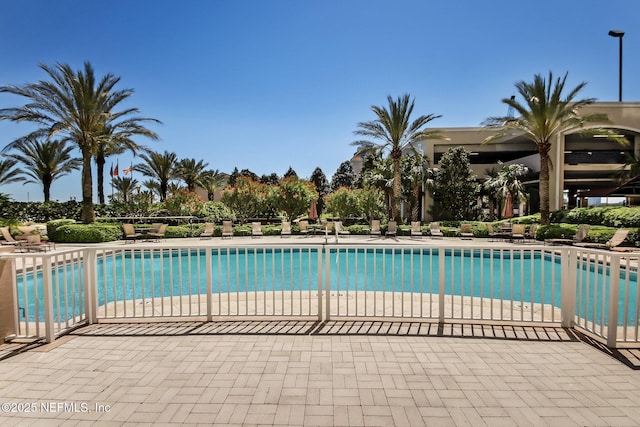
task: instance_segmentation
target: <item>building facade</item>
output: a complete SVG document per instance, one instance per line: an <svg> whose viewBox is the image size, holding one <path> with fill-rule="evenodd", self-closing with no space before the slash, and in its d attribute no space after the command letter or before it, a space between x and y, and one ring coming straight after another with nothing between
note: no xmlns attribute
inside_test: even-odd
<svg viewBox="0 0 640 427"><path fill-rule="evenodd" d="M610 122L591 125L591 127L614 129L616 133L624 135L629 144L624 145L608 140L597 134L589 136L578 133L559 134L552 142L550 180L550 211L584 205L588 197L607 196L620 186L615 176L623 167L628 156L640 156L640 103L630 102L597 102L580 109L583 114L603 113L608 116ZM534 144L521 135L507 137L489 144L483 144L484 140L496 132L492 129L480 127L448 128L440 129L446 140L425 140L421 148L424 154L428 156L432 166L436 168L442 155L451 147L462 146L471 153L471 167L480 180L486 175L486 171L494 167L501 162L505 164L522 163L530 169L532 176L526 183L537 190L540 165L539 156ZM430 220L427 207L431 206L431 199L426 192L422 205L422 220ZM537 195L531 199L534 206Z"/></svg>

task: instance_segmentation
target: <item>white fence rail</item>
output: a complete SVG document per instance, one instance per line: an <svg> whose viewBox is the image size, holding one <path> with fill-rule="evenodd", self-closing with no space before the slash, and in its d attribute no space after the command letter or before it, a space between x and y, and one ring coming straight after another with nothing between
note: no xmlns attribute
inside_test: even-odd
<svg viewBox="0 0 640 427"><path fill-rule="evenodd" d="M637 267L640 254L616 253L578 248L534 246L405 245L382 246L373 245L225 246L198 245L177 248L165 244L133 245L73 249L37 254L6 254L14 269L11 297L14 301L15 336L43 337L48 340L76 325L106 319L183 318L273 317L330 319L335 318L384 318L467 321L558 323L568 327L575 326L603 338L612 348L621 343L639 343L639 312Z"/></svg>

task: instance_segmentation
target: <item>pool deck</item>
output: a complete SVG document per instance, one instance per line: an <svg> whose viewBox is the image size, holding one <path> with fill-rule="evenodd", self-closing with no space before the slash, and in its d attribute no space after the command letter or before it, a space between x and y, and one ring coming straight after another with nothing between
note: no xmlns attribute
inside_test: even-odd
<svg viewBox="0 0 640 427"><path fill-rule="evenodd" d="M551 326L502 326L401 322L333 321L323 324L300 321L235 322L176 322L166 323L151 322L136 324L104 323L82 327L50 344L0 344L0 425L34 425L189 425L376 426L380 425L477 426L639 426L640 419L640 350L609 351L573 331ZM173 239L166 241L173 246L202 245L323 244L324 237L293 238ZM341 245L366 243L426 245L479 243L457 239L375 239L352 236L338 239ZM486 242L509 248L510 243Z"/></svg>

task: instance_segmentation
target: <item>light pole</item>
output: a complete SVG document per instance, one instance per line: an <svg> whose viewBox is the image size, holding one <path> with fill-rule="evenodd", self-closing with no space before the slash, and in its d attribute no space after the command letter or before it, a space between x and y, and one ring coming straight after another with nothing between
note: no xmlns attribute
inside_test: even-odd
<svg viewBox="0 0 640 427"><path fill-rule="evenodd" d="M608 35L615 38L619 38L619 102L622 102L622 57L623 59L622 52L623 52L622 47L622 40L625 33L619 30L609 30Z"/></svg>

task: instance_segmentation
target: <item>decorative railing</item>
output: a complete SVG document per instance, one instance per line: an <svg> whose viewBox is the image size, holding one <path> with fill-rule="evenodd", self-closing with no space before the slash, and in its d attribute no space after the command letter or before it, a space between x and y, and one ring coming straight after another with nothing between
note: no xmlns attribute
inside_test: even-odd
<svg viewBox="0 0 640 427"><path fill-rule="evenodd" d="M610 347L639 342L639 312L637 268L640 254L620 253L580 248L531 245L457 245L446 242L442 245L288 245L226 246L198 245L179 247L159 243L98 246L33 254L5 254L5 268L11 268L11 283L0 291L13 301L12 335L44 338L49 341L73 327L109 319L197 318L209 320L235 318L313 318L321 321L338 318L391 318L446 322L488 322L560 324L566 327L574 326L604 339Z"/></svg>

